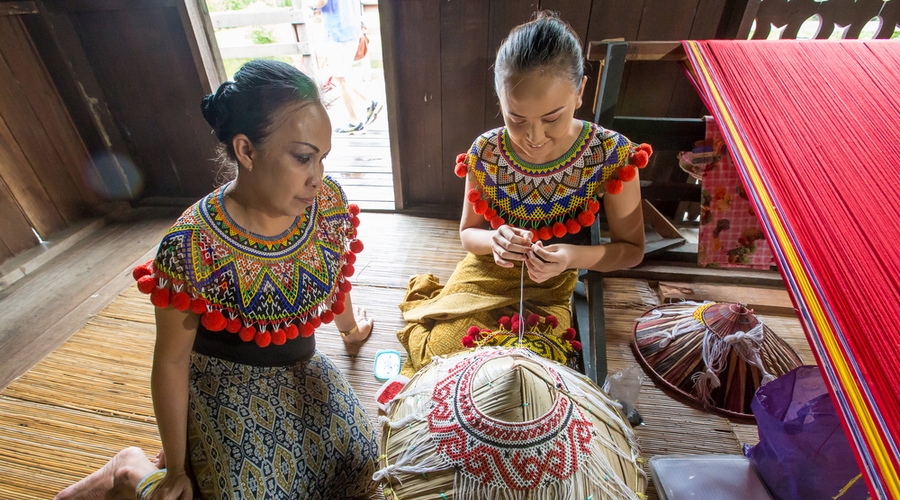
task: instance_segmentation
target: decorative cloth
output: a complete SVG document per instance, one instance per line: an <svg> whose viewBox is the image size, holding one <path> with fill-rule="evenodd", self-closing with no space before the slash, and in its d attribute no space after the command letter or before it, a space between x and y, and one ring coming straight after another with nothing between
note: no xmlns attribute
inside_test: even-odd
<svg viewBox="0 0 900 500"><path fill-rule="evenodd" d="M633 345L637 359L652 376L682 399L699 405L704 408L733 417L752 418L751 405L755 389L803 363L796 352L757 318L742 304L708 302L704 303L686 302L661 306L649 311L637 319L633 329Z"/></svg>
<svg viewBox="0 0 900 500"><path fill-rule="evenodd" d="M522 160L513 149L506 127L501 127L482 134L468 152L458 155L455 171L459 177L471 176L478 185L466 194L476 213L484 216L494 229L506 224L533 231L535 239L548 240L576 233L592 224L600 207L599 198L605 193L616 194L622 191L622 182L632 181L636 174L635 168L645 168L653 149L647 144L635 145L622 135L589 122L584 122L581 134L566 154L551 162L535 165Z"/></svg>
<svg viewBox="0 0 900 500"><path fill-rule="evenodd" d="M225 210L223 186L208 195L186 211L164 237L154 260L135 269L133 274L141 291L150 295L151 302L158 307L172 306L180 310L190 310L201 315L202 326L211 331L226 331L238 335L245 342L255 341L258 346L279 345L298 336L309 337L321 323L327 323L344 311L344 299L352 287L349 278L355 271L353 265L363 245L356 237L359 208L348 204L339 185L326 176L313 204L283 234L271 238L254 234L238 226Z"/></svg>
<svg viewBox="0 0 900 500"><path fill-rule="evenodd" d="M580 373L523 349L484 347L435 360L419 372L387 406L387 415L379 419L383 427L381 467L373 477L383 484L386 498L401 499L432 498L463 499L588 498L641 499L647 478L638 464L639 454L632 429L616 404Z"/></svg>
<svg viewBox="0 0 900 500"><path fill-rule="evenodd" d="M895 319L900 296L900 282L897 278L900 204L896 186L900 186L900 129L897 111L900 107L900 44L890 40L684 41L690 73L702 98L718 122L777 259L792 298L857 458L872 498L900 498L900 346L900 336Z"/></svg>
<svg viewBox="0 0 900 500"><path fill-rule="evenodd" d="M706 136L702 148L710 151L683 153L679 157L681 162L700 169L702 182L700 224L698 243L698 262L701 266L722 267L747 267L761 269L768 269L775 264L774 255L762 230L753 207L715 120L705 116Z"/></svg>

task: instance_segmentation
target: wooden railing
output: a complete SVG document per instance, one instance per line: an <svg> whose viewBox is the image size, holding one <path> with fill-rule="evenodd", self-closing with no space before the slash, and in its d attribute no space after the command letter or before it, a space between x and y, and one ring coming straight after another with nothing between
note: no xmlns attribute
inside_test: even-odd
<svg viewBox="0 0 900 500"><path fill-rule="evenodd" d="M785 39L793 39L797 37L802 25L807 21L819 22L819 29L813 38L824 39L832 37L850 39L858 38L865 25L875 18L880 19L880 25L872 38L891 38L900 20L900 2L893 0L888 1L878 0L750 0L745 13L745 19L755 19L756 25L752 35L752 39L778 38ZM748 32L738 34L738 38L746 38L750 34L747 22ZM780 35L772 30L783 28Z"/></svg>

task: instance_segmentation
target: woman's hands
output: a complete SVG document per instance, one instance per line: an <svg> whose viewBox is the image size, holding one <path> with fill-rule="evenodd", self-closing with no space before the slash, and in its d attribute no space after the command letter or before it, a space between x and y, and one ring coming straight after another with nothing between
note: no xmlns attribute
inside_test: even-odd
<svg viewBox="0 0 900 500"><path fill-rule="evenodd" d="M535 282L540 283L556 276L569 269L570 256L569 247L566 245L551 245L545 248L542 242L539 241L531 245L531 249L526 255L525 264L528 270L529 277Z"/></svg>
<svg viewBox="0 0 900 500"><path fill-rule="evenodd" d="M193 500L193 492L191 482L184 470L180 471L167 470L164 477L159 484L151 494L148 500Z"/></svg>
<svg viewBox="0 0 900 500"><path fill-rule="evenodd" d="M532 245L532 232L507 225L502 225L491 235L491 250L496 264L505 268L510 268L514 267L515 263L525 260L527 253L531 251Z"/></svg>

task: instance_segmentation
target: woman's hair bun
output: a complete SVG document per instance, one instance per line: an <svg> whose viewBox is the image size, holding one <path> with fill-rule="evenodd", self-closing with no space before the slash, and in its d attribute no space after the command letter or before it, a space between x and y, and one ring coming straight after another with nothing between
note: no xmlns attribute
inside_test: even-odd
<svg viewBox="0 0 900 500"><path fill-rule="evenodd" d="M227 81L222 83L214 94L209 94L202 99L201 106L201 110L204 117L207 122L214 130L217 138L220 142L224 142L227 136L225 128L228 122L228 106L226 102L229 92L234 86L234 82Z"/></svg>
<svg viewBox="0 0 900 500"><path fill-rule="evenodd" d="M201 109L203 116L207 122L212 128L216 129L217 111L215 108L215 94L209 94L202 98Z"/></svg>

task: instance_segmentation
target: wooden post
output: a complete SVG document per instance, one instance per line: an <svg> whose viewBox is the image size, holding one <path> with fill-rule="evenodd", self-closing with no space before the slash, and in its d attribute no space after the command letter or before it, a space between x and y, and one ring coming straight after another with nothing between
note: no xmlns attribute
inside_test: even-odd
<svg viewBox="0 0 900 500"><path fill-rule="evenodd" d="M300 22L294 21L292 23L295 35L295 39L297 43L306 43L308 48L307 52L301 55L303 70L309 76L315 80L318 68L317 66L316 51L314 45L310 39L306 22L306 14L303 10L303 4L302 0L292 0L292 10L297 11L302 16Z"/></svg>

